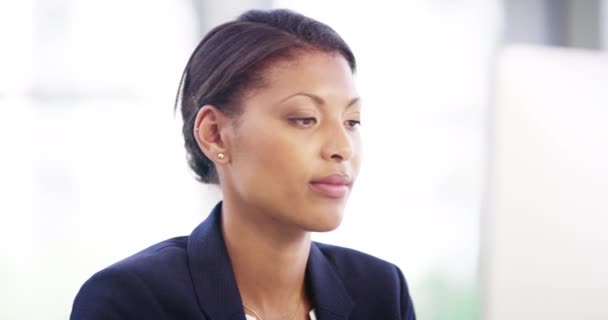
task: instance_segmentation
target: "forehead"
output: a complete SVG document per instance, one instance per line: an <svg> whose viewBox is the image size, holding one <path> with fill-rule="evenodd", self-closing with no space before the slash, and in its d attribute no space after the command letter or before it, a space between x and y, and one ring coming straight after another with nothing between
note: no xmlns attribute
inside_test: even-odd
<svg viewBox="0 0 608 320"><path fill-rule="evenodd" d="M348 63L344 57L337 53L327 53L315 51L298 53L290 59L279 60L269 65L264 73L265 86L255 92L254 96L273 101L279 101L288 96L301 92L314 94L329 100L348 100L358 96L352 72Z"/></svg>

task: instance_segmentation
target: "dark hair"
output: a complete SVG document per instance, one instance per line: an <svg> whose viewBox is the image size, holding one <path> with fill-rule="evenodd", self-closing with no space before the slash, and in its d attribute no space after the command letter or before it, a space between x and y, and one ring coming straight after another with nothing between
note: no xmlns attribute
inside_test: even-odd
<svg viewBox="0 0 608 320"><path fill-rule="evenodd" d="M183 73L176 102L181 95L181 111L183 122L183 132L188 163L199 181L206 183L218 183L217 173L213 162L206 157L197 144L194 135L194 123L198 112L201 107L208 104L213 105L228 115L239 115L239 100L246 91L263 87L264 83L263 72L272 61L292 58L299 51L316 51L340 53L346 60L354 74L356 67L355 58L347 44L332 28L320 22L290 10L278 9L269 11L255 10L246 11L235 20L216 26L205 36L192 53Z"/></svg>

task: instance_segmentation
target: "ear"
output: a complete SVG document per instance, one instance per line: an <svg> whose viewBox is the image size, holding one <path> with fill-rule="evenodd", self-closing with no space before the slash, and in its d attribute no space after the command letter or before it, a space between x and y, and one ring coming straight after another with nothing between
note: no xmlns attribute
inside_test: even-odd
<svg viewBox="0 0 608 320"><path fill-rule="evenodd" d="M225 164L229 162L228 145L225 136L221 134L223 129L227 126L228 122L227 116L219 109L212 105L205 105L198 111L194 125L194 136L199 147L206 156L217 165Z"/></svg>

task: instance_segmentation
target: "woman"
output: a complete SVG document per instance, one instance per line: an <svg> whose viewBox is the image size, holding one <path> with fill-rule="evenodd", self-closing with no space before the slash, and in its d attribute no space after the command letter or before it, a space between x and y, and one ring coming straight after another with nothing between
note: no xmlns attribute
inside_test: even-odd
<svg viewBox="0 0 608 320"><path fill-rule="evenodd" d="M395 265L353 250L312 242L309 234L335 229L341 221L345 204L359 171L361 151L360 138L357 127L360 123L360 100L354 85L355 58L346 43L329 26L288 10L254 11L244 13L234 21L220 25L207 34L195 50L186 66L180 87L184 137L190 166L202 182L219 184L223 197L210 214L189 236L166 240L111 266L96 274L84 284L74 301L72 319L336 319L415 319L413 307L403 275Z"/></svg>

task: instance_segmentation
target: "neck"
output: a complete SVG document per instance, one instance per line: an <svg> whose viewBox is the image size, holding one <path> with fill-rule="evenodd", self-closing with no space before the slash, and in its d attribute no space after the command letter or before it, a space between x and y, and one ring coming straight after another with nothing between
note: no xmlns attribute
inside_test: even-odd
<svg viewBox="0 0 608 320"><path fill-rule="evenodd" d="M291 230L263 213L253 211L249 208L241 207L230 201L224 201L222 205L222 230L236 280L243 302L261 315L279 315L284 316L292 314L301 303L307 305L305 294L305 272L311 244L309 232L298 230Z"/></svg>

